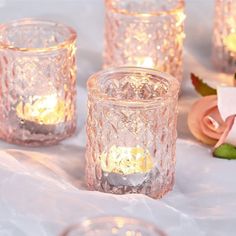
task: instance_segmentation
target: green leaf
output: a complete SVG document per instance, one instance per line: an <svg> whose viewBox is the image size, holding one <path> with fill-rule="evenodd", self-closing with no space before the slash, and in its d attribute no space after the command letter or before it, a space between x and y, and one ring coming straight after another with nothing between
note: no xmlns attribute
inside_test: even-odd
<svg viewBox="0 0 236 236"><path fill-rule="evenodd" d="M192 83L196 91L202 96L216 95L217 93L216 89L215 89L211 87L207 84L202 81L204 80L202 80L194 74L192 73L191 72L191 77Z"/></svg>
<svg viewBox="0 0 236 236"><path fill-rule="evenodd" d="M236 147L230 144L223 144L221 145L213 151L213 156L214 156L218 158L226 159L233 160L231 159L236 159Z"/></svg>

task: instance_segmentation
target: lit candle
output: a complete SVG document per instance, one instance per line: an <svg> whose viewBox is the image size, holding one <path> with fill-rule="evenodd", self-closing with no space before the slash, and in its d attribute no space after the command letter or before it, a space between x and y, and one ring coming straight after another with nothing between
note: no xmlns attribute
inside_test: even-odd
<svg viewBox="0 0 236 236"><path fill-rule="evenodd" d="M17 117L24 121L24 122L28 128L35 128L40 125L44 125L49 126L55 125L61 123L65 120L65 114L67 109L66 106L65 102L63 100L59 100L56 94L51 94L53 95L37 96L33 96L32 101L27 103L19 102L16 108L16 113ZM72 116L68 116L68 120L70 120Z"/></svg>
<svg viewBox="0 0 236 236"><path fill-rule="evenodd" d="M150 171L154 168L154 164L149 151L144 149L139 146L133 147L129 147L117 146L113 145L107 153L103 152L100 157L102 173L104 181L104 184L107 183L110 185L119 187L124 186L136 187L142 185L146 181L146 177Z"/></svg>
<svg viewBox="0 0 236 236"><path fill-rule="evenodd" d="M231 72L232 71L234 73L236 69L236 33L231 33L227 35L223 40L224 47L226 56L226 62L227 64L232 66Z"/></svg>
<svg viewBox="0 0 236 236"><path fill-rule="evenodd" d="M139 146L135 147L122 147L112 146L109 151L109 153L102 153L101 156L101 167L103 171L110 173L115 173L123 175L126 175L138 173L146 173L150 171L153 167L153 162L150 154L148 150L145 150Z"/></svg>
<svg viewBox="0 0 236 236"><path fill-rule="evenodd" d="M138 58L137 61L137 66L139 67L150 68L154 68L155 66L153 59L150 57L146 57L142 58Z"/></svg>
<svg viewBox="0 0 236 236"><path fill-rule="evenodd" d="M224 42L225 45L229 52L231 52L235 54L235 60L236 58L236 33L233 33L229 34L229 35L225 37Z"/></svg>

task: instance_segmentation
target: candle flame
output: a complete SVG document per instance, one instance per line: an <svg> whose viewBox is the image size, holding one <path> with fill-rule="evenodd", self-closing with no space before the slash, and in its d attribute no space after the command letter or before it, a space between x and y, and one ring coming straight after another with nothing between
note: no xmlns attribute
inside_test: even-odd
<svg viewBox="0 0 236 236"><path fill-rule="evenodd" d="M22 101L17 105L16 109L16 113L19 118L25 120L47 125L53 124L57 124L63 122L65 118L66 107L64 101L58 99L56 94L51 94L53 95L41 96L34 96L33 98L34 102L32 104L30 103L25 103L25 105Z"/></svg>
<svg viewBox="0 0 236 236"><path fill-rule="evenodd" d="M138 146L136 147L122 147L112 146L109 151L109 153L102 153L100 157L101 163L101 167L103 171L111 173L116 173L125 175L129 174L140 173L146 173L150 171L153 167L153 164L151 156L148 150L144 150L144 149Z"/></svg>
<svg viewBox="0 0 236 236"><path fill-rule="evenodd" d="M144 57L146 58L141 58L137 60L138 62L137 61L137 66L148 68L154 68L155 66L153 59L150 57Z"/></svg>
<svg viewBox="0 0 236 236"><path fill-rule="evenodd" d="M236 53L236 33L232 33L230 34L224 39L224 43L229 51L234 52L232 53Z"/></svg>

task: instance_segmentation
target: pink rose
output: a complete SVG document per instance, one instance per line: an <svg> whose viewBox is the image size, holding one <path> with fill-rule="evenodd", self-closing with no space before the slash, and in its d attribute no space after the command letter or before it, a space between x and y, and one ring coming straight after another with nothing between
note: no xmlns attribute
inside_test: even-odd
<svg viewBox="0 0 236 236"><path fill-rule="evenodd" d="M217 98L216 94L215 95L207 96L203 97L196 102L195 102L190 111L188 117L188 125L191 132L197 139L206 144L213 145L217 147L224 143L234 123L236 115L230 115L224 122L218 109Z"/></svg>

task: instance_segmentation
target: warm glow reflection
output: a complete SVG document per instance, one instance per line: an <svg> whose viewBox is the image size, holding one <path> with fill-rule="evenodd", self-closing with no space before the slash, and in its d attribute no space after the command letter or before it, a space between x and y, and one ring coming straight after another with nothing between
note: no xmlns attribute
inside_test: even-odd
<svg viewBox="0 0 236 236"><path fill-rule="evenodd" d="M224 43L228 50L234 53L236 53L236 33L232 33L230 34L224 39Z"/></svg>
<svg viewBox="0 0 236 236"><path fill-rule="evenodd" d="M154 68L155 65L153 59L150 57L146 57L142 58L138 58L137 61L137 66L141 67L150 68Z"/></svg>
<svg viewBox="0 0 236 236"><path fill-rule="evenodd" d="M177 27L181 26L186 18L186 16L184 12L183 12L181 8L177 13L176 16L177 19L176 26Z"/></svg>
<svg viewBox="0 0 236 236"><path fill-rule="evenodd" d="M132 147L122 147L112 146L110 149L108 154L106 153L102 153L100 157L101 161L101 167L103 171L111 173L116 173L125 175L137 173L146 173L150 171L153 167L153 164L151 156L148 150L145 150L139 146L131 148Z"/></svg>
<svg viewBox="0 0 236 236"><path fill-rule="evenodd" d="M33 102L31 103L25 103L25 105L22 101L17 105L16 109L16 113L19 118L25 120L41 124L49 125L52 124L57 124L63 122L65 118L65 114L66 110L65 102L62 100L58 100L57 96L58 95L54 94L53 95L41 96L34 96L33 98Z"/></svg>

